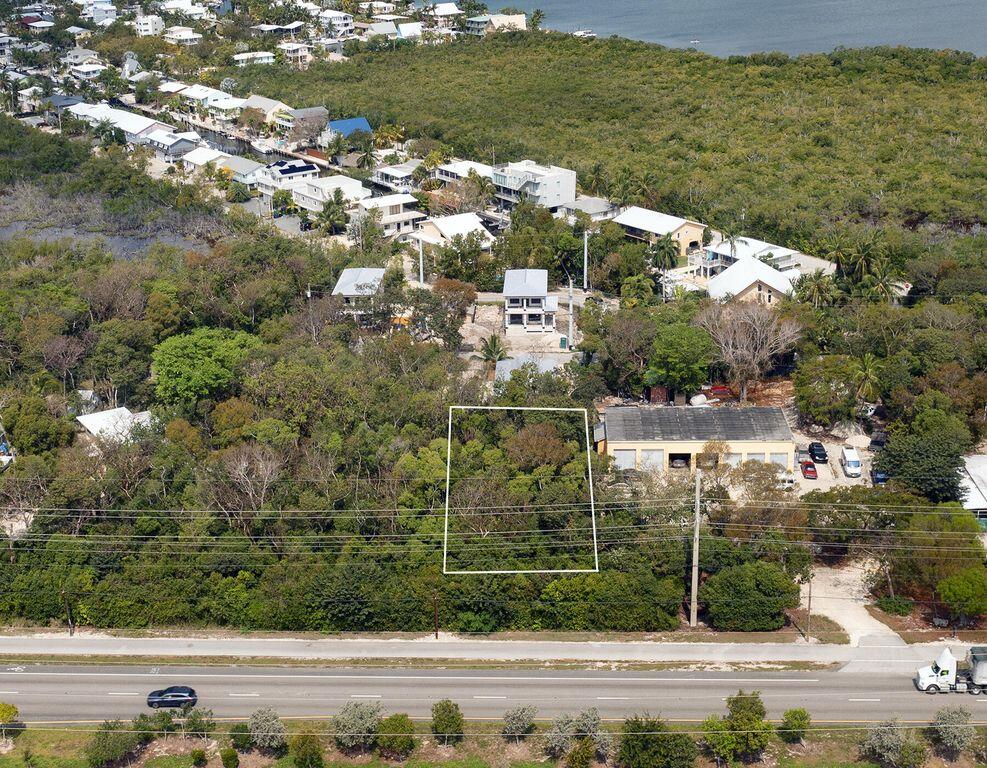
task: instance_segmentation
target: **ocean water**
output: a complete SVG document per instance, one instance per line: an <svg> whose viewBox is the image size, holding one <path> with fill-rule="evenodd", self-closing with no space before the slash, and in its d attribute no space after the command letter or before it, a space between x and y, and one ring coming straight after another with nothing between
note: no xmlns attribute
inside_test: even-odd
<svg viewBox="0 0 987 768"><path fill-rule="evenodd" d="M778 50L791 54L830 51L837 47L859 47L891 45L968 51L987 56L987 0L777 0L504 0L504 4L528 10L539 8L546 13L545 27L567 32L591 28L599 37L616 35L659 43L672 47L691 47L719 56ZM490 2L490 8L499 8L497 2Z"/></svg>

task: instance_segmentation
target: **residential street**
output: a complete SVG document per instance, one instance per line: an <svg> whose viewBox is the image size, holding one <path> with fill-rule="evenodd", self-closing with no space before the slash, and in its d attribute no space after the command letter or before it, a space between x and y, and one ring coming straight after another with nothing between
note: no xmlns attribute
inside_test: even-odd
<svg viewBox="0 0 987 768"><path fill-rule="evenodd" d="M273 706L283 717L328 717L349 700L378 700L388 712L403 711L415 717L427 717L433 702L448 697L458 702L468 718L499 719L505 710L526 703L537 707L542 718L596 706L606 719L619 719L636 712L648 712L679 721L697 721L724 708L723 699L740 689L760 691L771 718L792 707L807 707L815 722L864 723L897 715L908 721L927 722L935 711L948 703L972 706L976 720L987 723L987 696L924 695L913 688L911 667L876 665L866 675L843 671L710 673L516 670L243 668L195 667L5 665L0 672L0 697L16 705L27 724L62 722L87 723L117 718L126 719L146 709L145 698L148 691L180 683L196 688L201 706L211 709L218 718L244 717L260 706Z"/></svg>

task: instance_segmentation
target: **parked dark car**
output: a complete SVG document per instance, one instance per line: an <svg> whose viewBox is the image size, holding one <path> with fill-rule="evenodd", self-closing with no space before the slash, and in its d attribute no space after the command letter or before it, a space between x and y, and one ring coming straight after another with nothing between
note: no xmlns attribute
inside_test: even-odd
<svg viewBox="0 0 987 768"><path fill-rule="evenodd" d="M167 688L153 691L147 695L147 705L152 708L178 708L186 706L195 706L198 700L195 690L190 687L184 686L172 686Z"/></svg>
<svg viewBox="0 0 987 768"><path fill-rule="evenodd" d="M815 465L812 461L802 461L800 464L801 473L804 478L813 480L818 479L818 474Z"/></svg>
<svg viewBox="0 0 987 768"><path fill-rule="evenodd" d="M811 442L808 447L808 451L814 463L828 463L828 455L825 448L821 442Z"/></svg>
<svg viewBox="0 0 987 768"><path fill-rule="evenodd" d="M877 451L881 450L886 446L887 440L887 434L883 431L875 431L872 435L871 440L869 444L868 449L872 451Z"/></svg>
<svg viewBox="0 0 987 768"><path fill-rule="evenodd" d="M870 475L873 486L881 486L886 484L890 478L887 472L876 468L871 468Z"/></svg>

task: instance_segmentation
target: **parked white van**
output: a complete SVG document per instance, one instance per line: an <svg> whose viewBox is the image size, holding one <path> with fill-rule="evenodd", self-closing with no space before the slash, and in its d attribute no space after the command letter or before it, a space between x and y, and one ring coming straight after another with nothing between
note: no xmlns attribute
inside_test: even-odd
<svg viewBox="0 0 987 768"><path fill-rule="evenodd" d="M843 446L841 452L840 461L845 475L850 478L862 477L862 462L855 448L848 446Z"/></svg>

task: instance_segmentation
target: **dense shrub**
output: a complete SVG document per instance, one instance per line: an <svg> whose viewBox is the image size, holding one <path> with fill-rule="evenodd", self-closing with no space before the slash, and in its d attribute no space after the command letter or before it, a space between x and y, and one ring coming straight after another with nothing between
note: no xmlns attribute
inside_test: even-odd
<svg viewBox="0 0 987 768"><path fill-rule="evenodd" d="M433 704L432 712L431 730L442 744L447 745L458 743L462 739L464 720L459 705L450 700L446 699Z"/></svg>
<svg viewBox="0 0 987 768"><path fill-rule="evenodd" d="M728 715L725 719L717 715L709 716L701 726L704 735L702 745L705 751L719 762L730 762L738 758L750 761L758 759L769 742L772 726L764 720L766 710L758 692L745 693L742 689L734 696L728 697L727 702Z"/></svg>
<svg viewBox="0 0 987 768"><path fill-rule="evenodd" d="M908 732L897 718L892 718L872 728L867 734L860 748L863 755L874 760L887 768L918 768L925 760L926 750L923 744L910 737Z"/></svg>
<svg viewBox="0 0 987 768"><path fill-rule="evenodd" d="M334 740L338 748L345 752L349 752L373 749L376 743L376 739L381 720L381 708L379 703L373 702L352 701L346 703L337 715L332 718L331 725Z"/></svg>
<svg viewBox="0 0 987 768"><path fill-rule="evenodd" d="M537 708L533 706L526 706L522 705L506 711L504 715L504 725L502 733L507 738L511 738L518 742L525 736L531 733L534 729L534 721L537 714Z"/></svg>
<svg viewBox="0 0 987 768"><path fill-rule="evenodd" d="M382 720L378 729L377 746L381 755L389 759L405 759L414 749L417 744L413 735L415 730L413 722L407 714L399 713L390 716Z"/></svg>
<svg viewBox="0 0 987 768"><path fill-rule="evenodd" d="M941 753L950 760L955 760L974 743L976 735L975 729L969 726L972 716L971 712L962 706L954 706L940 709L936 714L931 724L931 735L934 742Z"/></svg>
<svg viewBox="0 0 987 768"><path fill-rule="evenodd" d="M803 708L793 708L784 712L781 724L778 729L779 735L785 741L791 743L798 743L802 741L811 723L811 718L808 712Z"/></svg>
<svg viewBox="0 0 987 768"><path fill-rule="evenodd" d="M193 708L187 713L185 719L183 726L183 730L186 736L202 738L206 737L215 727L215 723L213 719L213 712L208 709Z"/></svg>
<svg viewBox="0 0 987 768"><path fill-rule="evenodd" d="M129 731L129 727L119 721L103 722L83 751L89 768L101 768L121 760L137 751L141 745L140 735Z"/></svg>
<svg viewBox="0 0 987 768"><path fill-rule="evenodd" d="M900 616L906 616L910 615L914 607L914 601L908 598L901 596L885 596L878 599L875 604L879 609L888 614Z"/></svg>
<svg viewBox="0 0 987 768"><path fill-rule="evenodd" d="M295 768L324 768L323 747L318 737L313 734L299 734L291 739L289 743L289 753Z"/></svg>
<svg viewBox="0 0 987 768"><path fill-rule="evenodd" d="M566 756L563 764L564 768L591 768L596 755L596 750L594 742L589 738L584 737L576 741L575 745Z"/></svg>
<svg viewBox="0 0 987 768"><path fill-rule="evenodd" d="M741 631L765 631L778 629L785 624L784 610L798 606L799 589L791 577L776 564L765 561L755 561L727 568L710 577L700 590L700 600L705 607L710 624L717 629Z"/></svg>
<svg viewBox="0 0 987 768"><path fill-rule="evenodd" d="M194 768L204 768L208 761L207 755L204 749L197 749L192 750L190 754L191 761Z"/></svg>
<svg viewBox="0 0 987 768"><path fill-rule="evenodd" d="M239 756L236 750L232 748L225 748L220 751L220 756L223 768L238 768L239 764Z"/></svg>
<svg viewBox="0 0 987 768"><path fill-rule="evenodd" d="M287 744L287 730L276 711L272 708L261 708L251 714L248 723L252 743L257 747L277 752L283 750Z"/></svg>
<svg viewBox="0 0 987 768"><path fill-rule="evenodd" d="M685 734L671 732L663 721L648 717L636 717L626 720L623 727L616 762L623 768L691 768L697 756L697 748L691 737Z"/></svg>
<svg viewBox="0 0 987 768"><path fill-rule="evenodd" d="M590 738L595 746L597 756L603 760L607 759L612 749L612 738L610 733L604 730L598 710L590 708L576 715L564 714L554 719L545 733L545 750L550 756L560 758L571 750L575 741L585 737Z"/></svg>
<svg viewBox="0 0 987 768"><path fill-rule="evenodd" d="M251 748L253 743L250 730L250 726L246 723L235 723L230 730L230 736L231 746L238 751L245 751Z"/></svg>

